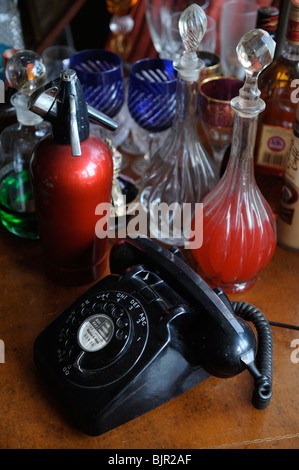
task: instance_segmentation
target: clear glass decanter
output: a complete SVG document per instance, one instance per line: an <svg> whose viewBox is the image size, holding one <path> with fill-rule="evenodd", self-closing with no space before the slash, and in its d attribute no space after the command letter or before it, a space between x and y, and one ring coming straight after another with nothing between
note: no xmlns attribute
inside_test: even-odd
<svg viewBox="0 0 299 470"><path fill-rule="evenodd" d="M40 57L34 51L19 51L8 61L6 71L9 82L17 91L11 98L11 103L16 108L17 122L7 127L1 132L0 141L0 220L8 231L22 238L39 239L39 230L29 170L29 165L34 148L41 139L51 132L51 126L40 117L28 110L28 102L29 96L36 88L44 83L45 77L45 68Z"/></svg>
<svg viewBox="0 0 299 470"><path fill-rule="evenodd" d="M179 60L173 63L174 67L178 72L177 85L177 106L174 121L164 145L152 156L142 183L141 202L147 211L150 236L167 244L180 246L186 244L190 237L191 222L196 206L202 199L216 184L216 179L213 161L202 145L197 132L197 123L198 117L196 113L198 94L198 83L199 73L205 64L197 56L196 52L199 48L200 42L206 30L207 20L205 13L198 5L193 4L182 13L179 22L179 28L184 47L184 52Z"/></svg>
<svg viewBox="0 0 299 470"><path fill-rule="evenodd" d="M276 226L274 217L269 205L263 197L255 181L253 157L257 126L258 114L265 109L265 103L260 98L257 81L259 73L271 62L274 54L275 44L269 34L259 28L249 32L241 39L237 47L238 60L244 67L246 74L245 85L240 89L239 96L231 100L231 105L235 112L231 153L226 171L218 184L203 200L203 242L201 247L191 250L197 263L197 272L213 287L218 286L230 293L244 291L253 285L256 281L259 273L269 262L275 250L276 244ZM194 226L197 215L195 214L193 224Z"/></svg>

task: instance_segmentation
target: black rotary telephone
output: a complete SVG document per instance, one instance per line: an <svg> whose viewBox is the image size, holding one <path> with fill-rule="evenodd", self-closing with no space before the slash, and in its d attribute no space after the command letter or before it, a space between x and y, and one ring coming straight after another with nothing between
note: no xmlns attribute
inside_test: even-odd
<svg viewBox="0 0 299 470"><path fill-rule="evenodd" d="M248 369L255 378L253 404L260 409L267 407L271 396L272 376L272 335L267 321L259 310L247 304L231 302L221 289L211 289L189 266L178 248L166 249L147 238L132 238L128 237L115 243L110 254L110 275L99 281L54 320L37 338L34 345L35 363L69 410L79 428L88 435L100 435L159 406L212 376L228 378ZM252 321L258 330L258 349L255 333L245 320Z"/></svg>

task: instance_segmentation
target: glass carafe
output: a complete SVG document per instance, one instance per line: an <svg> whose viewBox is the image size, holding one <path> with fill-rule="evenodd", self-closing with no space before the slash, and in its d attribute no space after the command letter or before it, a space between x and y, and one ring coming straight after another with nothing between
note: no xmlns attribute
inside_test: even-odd
<svg viewBox="0 0 299 470"><path fill-rule="evenodd" d="M237 47L238 59L245 69L246 75L246 80L237 97L231 100L231 105L235 112L233 135L230 158L224 175L218 184L203 200L203 242L201 247L192 250L194 258L198 264L197 269L203 278L213 287L218 286L228 292L237 292L250 288L256 281L259 273L269 262L275 250L276 244L276 226L274 217L269 205L263 197L255 181L254 172L253 154L256 135L258 115L265 108L265 104L259 97L260 93L257 86L257 79L259 74L272 60L276 44L267 32L258 29L251 31L241 39ZM193 224L198 216L195 214Z"/></svg>
<svg viewBox="0 0 299 470"><path fill-rule="evenodd" d="M16 109L17 122L7 127L1 132L0 141L0 220L7 230L16 235L23 238L35 239L39 238L39 230L29 170L30 161L35 147L40 140L51 132L51 126L40 117L28 110L28 101L30 93L36 89L36 83L43 84L45 77L45 70L40 57L34 51L19 51L14 54L7 64L7 73L11 83L17 91L11 98L11 104Z"/></svg>
<svg viewBox="0 0 299 470"><path fill-rule="evenodd" d="M177 62L172 63L178 72L177 85L177 106L176 113L172 127L164 144L151 158L142 183L141 202L147 210L150 236L158 239L168 244L183 245L189 241L191 221L196 205L216 185L216 179L213 162L201 143L196 129L198 117L196 113L198 97L198 81L200 70L204 67L204 63L197 57L196 51L205 32L207 21L205 13L198 5L194 4L187 8L180 17L179 27L185 51Z"/></svg>

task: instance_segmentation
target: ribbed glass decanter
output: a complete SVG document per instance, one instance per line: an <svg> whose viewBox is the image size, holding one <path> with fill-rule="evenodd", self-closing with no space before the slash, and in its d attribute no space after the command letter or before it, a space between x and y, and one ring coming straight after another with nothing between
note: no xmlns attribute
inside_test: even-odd
<svg viewBox="0 0 299 470"><path fill-rule="evenodd" d="M198 5L194 4L187 8L182 14L179 21L179 28L185 51L179 60L173 64L178 73L177 82L177 106L173 124L169 134L163 146L152 156L142 183L141 202L146 208L149 220L150 236L158 239L168 244L182 245L188 242L190 235L191 222L196 204L215 186L216 180L213 162L204 149L198 136L196 125L198 118L196 111L198 96L198 81L200 70L204 67L204 63L198 58L196 53L207 26L207 19L205 13Z"/></svg>
<svg viewBox="0 0 299 470"><path fill-rule="evenodd" d="M225 174L217 185L203 200L203 243L200 248L192 250L194 257L198 264L198 271L205 280L213 287L218 286L230 293L244 290L252 286L257 279L258 274L269 262L275 250L276 244L276 226L274 217L268 204L262 195L255 181L254 173L253 154L256 134L258 115L265 107L265 103L261 100L257 84L258 75L272 60L275 48L275 43L268 33L260 29L256 29L249 32L241 39L237 47L238 59L245 69L246 75L246 80L237 97L231 100L231 105L235 112L232 144L230 157ZM194 226L197 215L195 214L193 224Z"/></svg>

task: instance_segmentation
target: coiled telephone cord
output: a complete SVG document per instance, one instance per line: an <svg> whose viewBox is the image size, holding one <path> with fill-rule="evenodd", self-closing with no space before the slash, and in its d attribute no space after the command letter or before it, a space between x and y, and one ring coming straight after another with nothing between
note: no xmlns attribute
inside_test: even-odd
<svg viewBox="0 0 299 470"><path fill-rule="evenodd" d="M244 302L231 302L234 313L246 321L252 322L256 328L258 339L258 349L256 357L256 363L245 364L246 366L253 376L255 381L255 387L252 402L255 407L261 410L266 408L269 404L272 393L273 354L273 349L272 334L270 326L275 326L299 330L298 326L275 322L268 321L262 312L256 307Z"/></svg>

